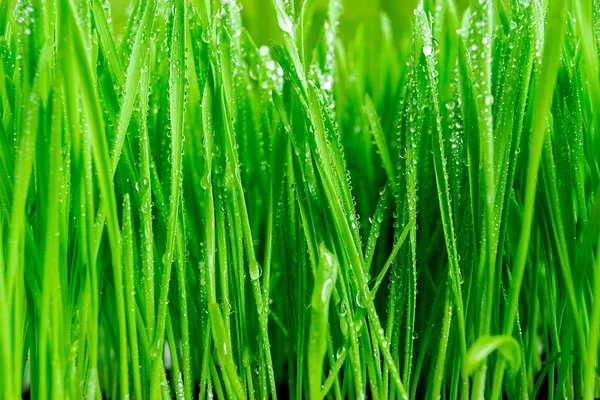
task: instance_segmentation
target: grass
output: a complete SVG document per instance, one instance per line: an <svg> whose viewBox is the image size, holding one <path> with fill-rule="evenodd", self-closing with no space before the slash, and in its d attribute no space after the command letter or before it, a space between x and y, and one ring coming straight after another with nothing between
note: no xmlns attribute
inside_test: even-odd
<svg viewBox="0 0 600 400"><path fill-rule="evenodd" d="M111 4L100 0L9 0L0 2L0 395L4 398L215 398L405 399L600 398L600 77L598 68L600 41L600 3L577 0L472 0L470 5L452 0L420 1L407 27L374 4L362 21L348 2L272 0L267 10L255 2L196 0L131 1ZM269 13L275 25L258 30L260 13ZM393 13L410 16L412 8ZM124 23L113 23L113 11Z"/></svg>

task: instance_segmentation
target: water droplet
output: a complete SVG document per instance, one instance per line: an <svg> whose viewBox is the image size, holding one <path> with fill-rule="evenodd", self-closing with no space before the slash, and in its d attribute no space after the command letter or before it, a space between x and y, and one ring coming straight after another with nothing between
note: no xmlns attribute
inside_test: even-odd
<svg viewBox="0 0 600 400"><path fill-rule="evenodd" d="M249 266L249 270L250 276L252 280L256 280L259 279L262 274L262 269L260 265L255 261L251 261L250 265Z"/></svg>
<svg viewBox="0 0 600 400"><path fill-rule="evenodd" d="M345 316L347 312L347 308L346 303L343 299L339 304L339 309L338 311L340 316Z"/></svg>
<svg viewBox="0 0 600 400"><path fill-rule="evenodd" d="M365 293L362 293L365 291L359 290L356 295L356 302L359 308L366 308L367 306L367 300L365 297Z"/></svg>

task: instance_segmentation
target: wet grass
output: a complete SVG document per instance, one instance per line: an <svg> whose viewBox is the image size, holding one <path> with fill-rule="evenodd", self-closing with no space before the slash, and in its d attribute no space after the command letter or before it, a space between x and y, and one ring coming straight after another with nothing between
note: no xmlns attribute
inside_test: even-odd
<svg viewBox="0 0 600 400"><path fill-rule="evenodd" d="M344 3L272 0L269 10L244 11L236 0L141 1L112 5L127 22L117 30L113 25L110 4L99 0L10 0L0 3L0 393L3 398L277 398L312 399L596 398L600 397L599 341L600 337L600 88L599 76L600 3L568 1L473 0L468 8L451 0L424 1L415 9L410 29L397 25L381 10L348 34ZM269 46L257 45L242 18L263 12L274 15L276 34Z"/></svg>

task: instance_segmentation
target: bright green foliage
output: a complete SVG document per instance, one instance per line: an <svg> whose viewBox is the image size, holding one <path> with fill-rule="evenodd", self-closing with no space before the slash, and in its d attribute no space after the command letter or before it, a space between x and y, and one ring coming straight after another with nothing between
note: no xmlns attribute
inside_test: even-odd
<svg viewBox="0 0 600 400"><path fill-rule="evenodd" d="M133 398L137 399L248 398L337 399L600 398L600 1L592 0L424 0L420 1L284 0L98 0L0 0L0 399ZM273 25L259 30L263 13ZM267 47L256 43L267 34L272 40Z"/></svg>

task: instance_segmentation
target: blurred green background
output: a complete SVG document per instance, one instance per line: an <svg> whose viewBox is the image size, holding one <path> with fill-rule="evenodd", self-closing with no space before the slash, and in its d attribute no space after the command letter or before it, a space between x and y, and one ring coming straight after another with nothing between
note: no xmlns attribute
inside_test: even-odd
<svg viewBox="0 0 600 400"><path fill-rule="evenodd" d="M386 12L392 21L395 33L400 36L403 30L409 28L414 9L417 5L418 0L341 0L343 8L340 27L342 38L346 39L351 38L358 24L376 22L382 10ZM278 36L276 23L270 0L242 0L244 24L258 43L264 44L269 40ZM328 2L327 0L317 0L315 8L315 19L317 20L325 18ZM297 1L299 10L301 2Z"/></svg>
<svg viewBox="0 0 600 400"><path fill-rule="evenodd" d="M382 10L390 17L396 38L400 40L409 29L414 9L418 5L418 0L340 0L343 7L340 30L342 38L346 40L351 38L359 24L376 22ZM244 24L258 45L268 44L270 40L278 41L280 36L272 8L272 0L238 0L242 5L242 16ZM128 11L135 0L110 0L112 5L113 26L118 36L122 31ZM316 0L315 15L316 22L326 15L328 0ZM468 4L468 0L456 0L462 10ZM295 0L298 11L303 0Z"/></svg>
<svg viewBox="0 0 600 400"><path fill-rule="evenodd" d="M376 23L381 11L385 12L391 20L395 38L399 40L406 38L405 34L409 31L412 17L419 0L341 0L343 11L340 24L340 33L343 40L351 39L359 24ZM258 45L268 44L270 40L278 41L281 39L273 11L272 0L238 0L242 5L242 16L244 24ZM131 4L137 0L110 0L112 7L113 26L117 35L122 32L128 13L131 9ZM316 0L315 21L323 20L327 11L328 0ZM455 0L459 10L464 10L468 4L470 0ZM294 0L296 4L296 9L299 10L303 0ZM428 3L436 0L423 0Z"/></svg>
<svg viewBox="0 0 600 400"><path fill-rule="evenodd" d="M405 56L410 52L411 44L412 19L419 0L339 0L342 5L342 11L338 34L342 41L347 44L355 37L359 27L363 26L372 32L380 32L381 26L380 18L383 12L388 16L391 24L395 49ZM258 46L269 45L271 41L281 44L282 39L273 10L272 0L237 0L242 6L242 18L244 27L248 30L254 41ZM138 0L108 0L110 3L114 34L120 39L128 17ZM314 11L314 18L309 36L310 43L308 49L313 47L323 26L326 17L329 0L315 0ZM470 0L454 0L459 16L467 7ZM289 0L294 2L297 16L305 0ZM423 0L427 9L435 9L436 0ZM198 4L203 0L186 0ZM379 50L373 49L375 58ZM223 0L212 0L217 3Z"/></svg>

